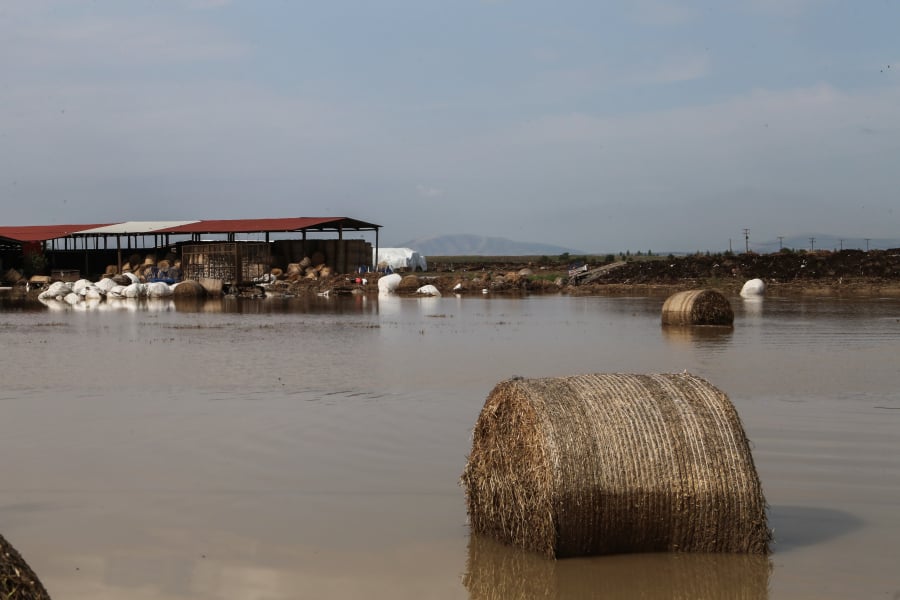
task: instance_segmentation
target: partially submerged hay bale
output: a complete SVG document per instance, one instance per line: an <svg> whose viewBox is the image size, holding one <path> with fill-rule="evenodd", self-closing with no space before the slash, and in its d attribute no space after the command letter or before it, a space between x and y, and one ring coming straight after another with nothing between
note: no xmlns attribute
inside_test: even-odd
<svg viewBox="0 0 900 600"><path fill-rule="evenodd" d="M714 290L691 290L676 293L670 296L665 302L662 309L662 323L669 325L732 325L734 320L734 314L729 301L723 294Z"/></svg>
<svg viewBox="0 0 900 600"><path fill-rule="evenodd" d="M0 598L14 600L49 600L50 596L36 575L19 553L7 540L0 534Z"/></svg>
<svg viewBox="0 0 900 600"><path fill-rule="evenodd" d="M703 379L687 374L591 374L560 378L507 380L497 385L487 399L474 430L473 447L461 479L466 492L467 509L472 530L552 557L662 551L767 553L770 534L766 524L765 502L747 441L737 413L726 395Z"/></svg>
<svg viewBox="0 0 900 600"><path fill-rule="evenodd" d="M187 280L174 284L172 288L172 292L175 297L201 297L206 295L206 289L199 282L192 280Z"/></svg>

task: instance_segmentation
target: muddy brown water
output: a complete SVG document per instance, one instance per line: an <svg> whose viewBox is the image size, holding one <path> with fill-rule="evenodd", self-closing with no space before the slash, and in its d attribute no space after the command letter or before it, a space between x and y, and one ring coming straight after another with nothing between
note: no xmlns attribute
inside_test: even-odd
<svg viewBox="0 0 900 600"><path fill-rule="evenodd" d="M55 599L80 599L519 598L900 598L900 356L900 299L775 298L753 303L734 298L735 326L731 331L663 329L659 322L663 298L550 297L523 298L322 298L288 301L218 301L194 304L128 302L86 310L54 309L0 300L0 415L0 530L28 561ZM480 407L496 382L513 375L536 377L592 372L662 372L688 369L729 393L744 422L769 504L775 554L767 559L738 556L636 555L550 561L469 536L460 477Z"/></svg>

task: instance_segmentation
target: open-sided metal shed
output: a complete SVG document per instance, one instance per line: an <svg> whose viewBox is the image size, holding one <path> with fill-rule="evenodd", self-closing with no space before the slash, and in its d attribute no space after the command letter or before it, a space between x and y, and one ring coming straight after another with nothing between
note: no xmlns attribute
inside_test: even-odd
<svg viewBox="0 0 900 600"><path fill-rule="evenodd" d="M346 232L374 232L377 250L380 225L346 217L290 217L285 218L161 221L133 221L99 224L32 226L0 226L0 248L7 253L25 254L27 250L47 253L68 267L82 268L89 274L93 263L95 270L102 263L116 262L120 268L123 263L123 255L138 250L165 249L177 243L205 241L208 236L216 237L220 241L235 242L242 236L254 235L262 237L267 244L275 233L283 237L298 233L301 241L306 242L309 233L337 233L337 240L343 240Z"/></svg>

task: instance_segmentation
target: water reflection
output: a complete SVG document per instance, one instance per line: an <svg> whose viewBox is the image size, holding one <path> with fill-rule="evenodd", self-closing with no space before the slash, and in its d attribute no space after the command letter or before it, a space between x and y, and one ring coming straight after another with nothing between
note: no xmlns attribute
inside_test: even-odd
<svg viewBox="0 0 900 600"><path fill-rule="evenodd" d="M743 297L741 300L744 316L752 318L757 318L763 316L764 300L762 297Z"/></svg>
<svg viewBox="0 0 900 600"><path fill-rule="evenodd" d="M847 512L826 508L803 506L773 506L770 510L770 524L774 533L774 551L782 552L805 546L812 546L847 534L860 528L863 524L859 518Z"/></svg>
<svg viewBox="0 0 900 600"><path fill-rule="evenodd" d="M19 310L31 312L39 312L45 309L56 312L67 311L98 312L115 311L156 313L161 312L254 314L283 314L292 313L315 314L336 314L375 313L379 302L389 303L385 300L376 301L361 295L334 297L305 296L288 298L256 299L232 297L205 298L189 297L94 299L83 300L73 304L57 299L25 299L7 300L0 303L0 310L6 311ZM390 299L400 301L400 297Z"/></svg>
<svg viewBox="0 0 900 600"><path fill-rule="evenodd" d="M734 331L732 327L720 326L696 326L662 325L661 330L666 341L678 345L687 345L703 347L724 347L730 343Z"/></svg>
<svg viewBox="0 0 900 600"><path fill-rule="evenodd" d="M557 560L550 560L534 553L503 545L487 537L472 535L469 542L467 568L462 580L472 600L505 600L509 598L572 599L586 598L625 599L641 598L762 600L768 598L771 563L767 557L742 555L678 554L637 554Z"/></svg>

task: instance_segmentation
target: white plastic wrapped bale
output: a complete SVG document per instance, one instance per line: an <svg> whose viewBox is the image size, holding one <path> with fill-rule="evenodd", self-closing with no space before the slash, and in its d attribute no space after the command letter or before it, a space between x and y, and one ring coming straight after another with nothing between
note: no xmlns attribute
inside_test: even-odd
<svg viewBox="0 0 900 600"><path fill-rule="evenodd" d="M139 283L133 283L128 286L126 286L122 293L122 296L128 298L137 298L146 296L146 285Z"/></svg>
<svg viewBox="0 0 900 600"><path fill-rule="evenodd" d="M72 284L71 288L74 293L81 295L83 295L82 291L93 283L87 279L79 279Z"/></svg>
<svg viewBox="0 0 900 600"><path fill-rule="evenodd" d="M111 278L106 277L93 284L98 288L107 292L117 285L115 281Z"/></svg>
<svg viewBox="0 0 900 600"><path fill-rule="evenodd" d="M417 288L416 293L421 295L441 297L440 291L433 285L429 284Z"/></svg>
<svg viewBox="0 0 900 600"><path fill-rule="evenodd" d="M146 284L146 295L151 298L159 298L171 296L173 293L172 288L167 284L163 282L151 282Z"/></svg>
<svg viewBox="0 0 900 600"><path fill-rule="evenodd" d="M45 290L39 294L38 298L42 300L61 298L72 292L71 284L64 282L58 281L53 283Z"/></svg>
<svg viewBox="0 0 900 600"><path fill-rule="evenodd" d="M426 258L418 252L409 248L378 248L374 261L379 271L383 270L389 267L393 270L426 271L428 270Z"/></svg>
<svg viewBox="0 0 900 600"><path fill-rule="evenodd" d="M766 289L766 285L764 281L758 278L746 281L741 290L740 295L744 297L753 297L764 296Z"/></svg>
<svg viewBox="0 0 900 600"><path fill-rule="evenodd" d="M98 300L102 299L106 295L106 291L92 284L83 289L79 294L82 297L86 300Z"/></svg>
<svg viewBox="0 0 900 600"><path fill-rule="evenodd" d="M116 299L124 297L124 293L126 286L119 285L115 285L107 291L107 299Z"/></svg>
<svg viewBox="0 0 900 600"><path fill-rule="evenodd" d="M378 288L380 294L390 294L395 292L398 288L402 279L402 277L398 274L394 273L380 277L378 280Z"/></svg>

